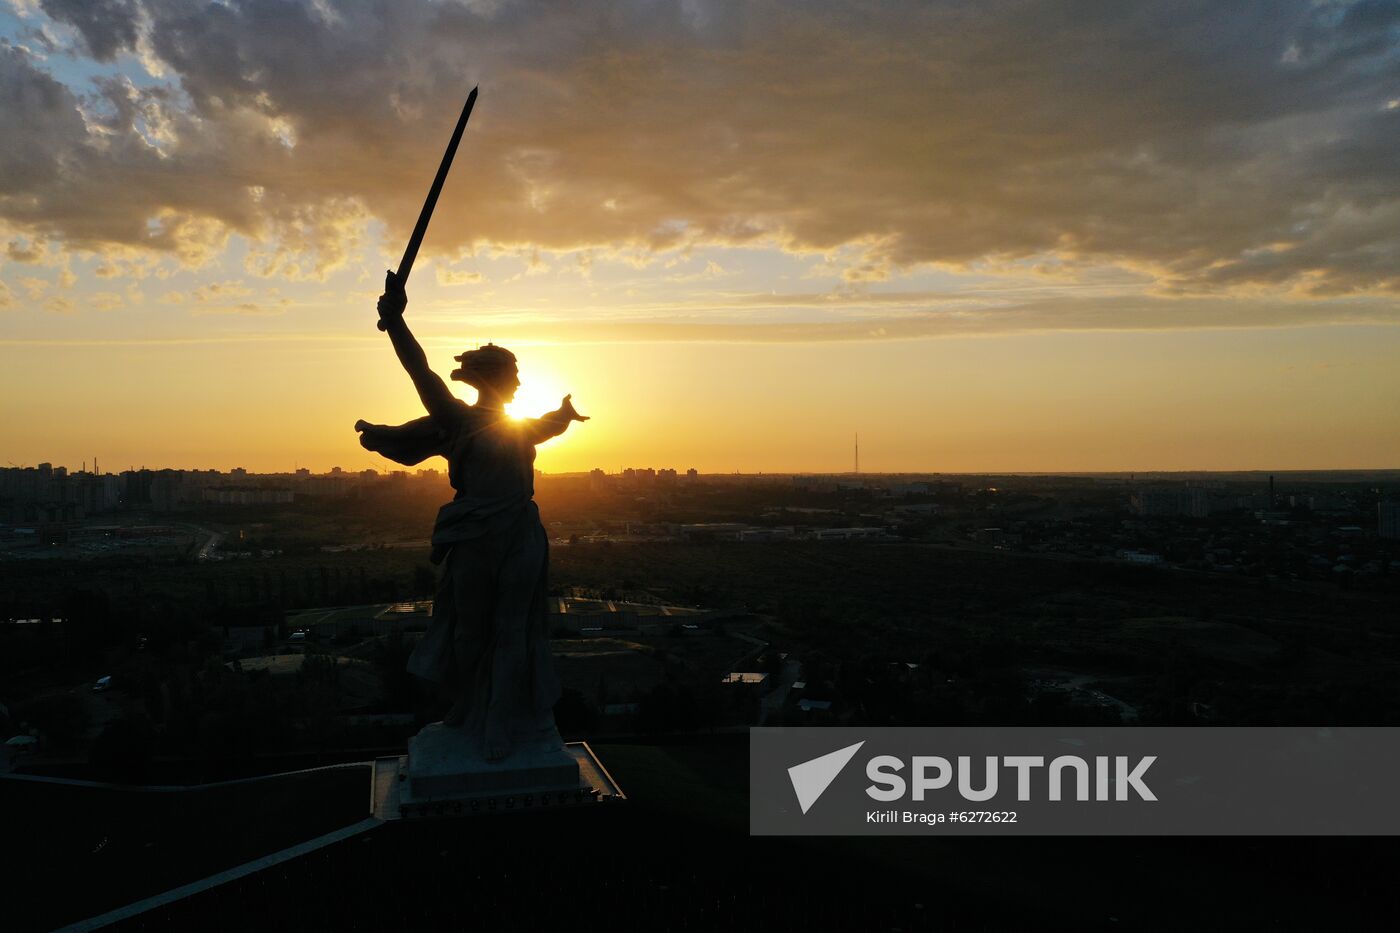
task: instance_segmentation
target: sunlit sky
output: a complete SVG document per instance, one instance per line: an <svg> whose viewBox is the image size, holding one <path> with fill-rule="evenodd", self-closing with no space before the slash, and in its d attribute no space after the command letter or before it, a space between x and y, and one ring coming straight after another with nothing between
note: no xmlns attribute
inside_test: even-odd
<svg viewBox="0 0 1400 933"><path fill-rule="evenodd" d="M0 463L280 470L390 466L357 446L353 421L402 422L422 412L374 317L384 269L396 264L466 92L479 83L481 96L409 285L409 320L442 375L460 351L492 340L521 359L521 407L542 413L568 391L591 420L539 449L546 472L652 465L713 471L848 471L859 431L862 470L918 472L1381 468L1400 464L1400 2L1311 0L1226 3L971 2L899 3L519 3L506 0L0 0Z"/></svg>

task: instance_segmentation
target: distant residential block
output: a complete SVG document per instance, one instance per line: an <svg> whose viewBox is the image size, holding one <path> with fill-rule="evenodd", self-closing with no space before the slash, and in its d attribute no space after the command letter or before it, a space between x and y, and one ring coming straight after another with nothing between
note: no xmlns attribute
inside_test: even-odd
<svg viewBox="0 0 1400 933"><path fill-rule="evenodd" d="M1378 532L1380 537L1390 539L1400 539L1400 501L1381 501L1378 505Z"/></svg>
<svg viewBox="0 0 1400 933"><path fill-rule="evenodd" d="M1207 490L1201 487L1183 487L1148 488L1137 490L1131 495L1131 507L1136 514L1151 517L1180 517L1203 518L1209 516L1210 508Z"/></svg>

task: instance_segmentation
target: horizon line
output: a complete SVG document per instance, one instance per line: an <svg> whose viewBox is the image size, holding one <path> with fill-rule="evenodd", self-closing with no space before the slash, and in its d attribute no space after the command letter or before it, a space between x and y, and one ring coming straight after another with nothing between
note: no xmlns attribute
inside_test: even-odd
<svg viewBox="0 0 1400 933"><path fill-rule="evenodd" d="M1051 470L860 470L793 470L785 469L745 471L697 470L697 476L731 477L736 476L825 476L858 478L914 476L990 476L1045 477L1225 474L1248 474L1273 475L1332 473L1400 473L1400 465L1392 466L1308 467L1270 468L1146 468ZM96 474L86 468L86 460L80 469L49 461L40 461L34 464L17 464L10 462L0 466L0 470L33 469L46 465L53 469L63 469L69 475L121 475L134 472L213 472L226 474L242 468L248 476L296 476L299 469L307 469L311 475L333 475L336 469L347 475L361 475L368 469L379 475L402 473L413 475L428 470L444 474L447 468L418 466L387 469L376 467L347 468L335 466L319 471L300 466L279 470L251 470L244 467L152 467L144 465ZM625 469L644 470L674 469L679 477L684 477L686 468L649 466L623 467L615 472L599 467L586 470L536 471L539 475L552 477L589 476L593 469L600 469L608 476L622 476Z"/></svg>

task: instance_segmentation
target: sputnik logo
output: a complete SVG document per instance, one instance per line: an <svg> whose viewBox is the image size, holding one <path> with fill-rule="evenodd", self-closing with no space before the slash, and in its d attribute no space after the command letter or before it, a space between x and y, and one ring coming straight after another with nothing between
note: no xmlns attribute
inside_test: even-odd
<svg viewBox="0 0 1400 933"><path fill-rule="evenodd" d="M865 740L789 768L788 772L803 815L810 809L864 744Z"/></svg>

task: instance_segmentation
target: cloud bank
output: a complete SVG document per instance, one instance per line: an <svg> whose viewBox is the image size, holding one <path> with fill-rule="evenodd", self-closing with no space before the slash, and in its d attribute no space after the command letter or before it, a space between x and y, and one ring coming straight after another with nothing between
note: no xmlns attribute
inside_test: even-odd
<svg viewBox="0 0 1400 933"><path fill-rule="evenodd" d="M480 82L482 95L427 246L447 254L475 248L656 249L762 243L816 253L857 246L863 258L848 278L869 282L924 263L980 268L1027 262L1064 270L1114 264L1147 274L1159 293L1339 295L1400 293L1400 2L1301 0L1175 3L1012 0L924 3L541 3L485 0L40 0L25 33L0 48L0 221L24 241L13 250L156 251L196 265L219 253L234 232L256 244L247 265L258 274L313 278L340 264L371 219L385 222L395 239L407 233L466 90Z"/></svg>

